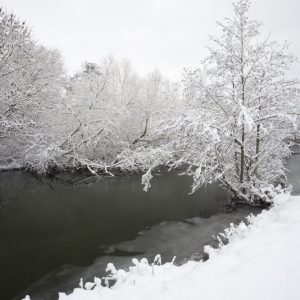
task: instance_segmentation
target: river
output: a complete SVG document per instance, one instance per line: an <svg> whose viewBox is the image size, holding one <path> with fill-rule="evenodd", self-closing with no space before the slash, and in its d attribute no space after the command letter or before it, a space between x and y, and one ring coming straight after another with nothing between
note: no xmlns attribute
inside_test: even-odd
<svg viewBox="0 0 300 300"><path fill-rule="evenodd" d="M176 255L175 263L180 264L190 259L198 260L203 257L203 246L207 244L217 245L212 235L216 235L233 222L238 222L251 213L259 213L261 208L245 206L229 214L222 213L222 205L227 193L216 184L210 185L190 195L191 177L179 176L174 172L163 172L154 176L151 189L147 193L143 191L141 184L141 175L137 174L127 177L113 177L109 178L95 177L86 178L85 174L58 174L52 177L37 176L25 171L0 172L0 264L1 268L0 279L0 298L4 300L14 299L22 299L26 294L30 294L32 300L42 299L47 300L57 299L59 291L68 293L78 286L80 278L91 281L94 276L100 277L105 276L105 269L108 262L112 262L118 267L128 267L133 257L141 258L145 257L151 261L157 253L162 254L163 262L170 261ZM294 155L287 161L287 167L291 172L288 179L294 184L294 193L300 193L300 155Z"/></svg>

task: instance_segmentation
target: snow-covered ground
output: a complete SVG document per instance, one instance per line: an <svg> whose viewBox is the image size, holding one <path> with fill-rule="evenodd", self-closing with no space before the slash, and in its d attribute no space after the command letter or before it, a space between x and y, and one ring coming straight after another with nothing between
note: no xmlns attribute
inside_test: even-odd
<svg viewBox="0 0 300 300"><path fill-rule="evenodd" d="M143 258L140 262L134 258L130 271L116 270L113 265L109 263L108 268L112 272L111 279L117 279L116 283L110 288L103 286L107 280L110 285L116 281L102 279L102 285L100 279L96 278L94 283L87 283L81 282L79 287L74 289L73 293L69 295L59 293L59 300L103 300L107 299L122 300L128 299L132 300L139 299L209 299L270 300L291 300L300 299L300 290L298 286L300 281L300 196L291 196L287 194L281 194L275 197L273 208L260 214L256 217L252 216L248 217L249 225L242 223L238 226L231 225L223 234L230 242L226 245L220 244L219 249L214 249L209 246L205 246L205 250L209 255L210 259L205 262L197 262L191 261L179 267L174 265L170 262L160 266L158 258L154 265ZM26 300L31 299L27 295Z"/></svg>

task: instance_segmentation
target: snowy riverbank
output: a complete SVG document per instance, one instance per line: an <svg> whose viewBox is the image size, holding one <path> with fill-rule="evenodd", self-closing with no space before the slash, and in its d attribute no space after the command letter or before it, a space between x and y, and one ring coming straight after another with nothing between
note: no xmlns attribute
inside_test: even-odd
<svg viewBox="0 0 300 300"><path fill-rule="evenodd" d="M95 278L95 284L85 283L83 288L76 288L73 293L67 296L63 293L59 293L59 300L142 299L219 299L279 300L283 299L288 300L297 299L300 294L297 286L300 279L300 258L299 254L300 242L300 196L291 196L287 194L276 195L273 208L268 211L264 211L257 216L248 218L250 225L246 227L243 222L237 227L232 226L224 232L230 243L215 250L208 245L205 250L209 253L210 259L205 262L191 262L179 267L175 266L170 263L152 266L152 262L140 261L134 260L135 266L128 272L121 270L115 272L114 267L110 265L114 277L118 278L116 284L111 288L101 286L99 279Z"/></svg>

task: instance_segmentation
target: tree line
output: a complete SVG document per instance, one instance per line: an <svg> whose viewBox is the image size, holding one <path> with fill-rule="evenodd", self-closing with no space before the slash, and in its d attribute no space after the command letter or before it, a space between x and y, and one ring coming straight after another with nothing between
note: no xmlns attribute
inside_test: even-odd
<svg viewBox="0 0 300 300"><path fill-rule="evenodd" d="M181 107L177 85L164 78L159 70L155 70L144 77L138 76L129 59L116 59L111 54L101 58L98 63L83 63L82 68L72 76L67 75L61 54L57 50L44 47L35 41L27 25L14 15L1 10L0 17L0 96L1 100L0 105L0 163L1 169L26 168L41 173L46 173L54 169L87 168L92 172L113 169L116 156L125 149L135 147L142 141L147 139L152 129L153 120L162 117L165 110Z"/></svg>
<svg viewBox="0 0 300 300"><path fill-rule="evenodd" d="M117 59L110 55L103 57L97 64L85 62L73 76L67 76L62 58L58 50L45 48L34 40L27 25L14 15L0 10L0 148L0 169L25 168L44 174L54 169L85 168L94 174L104 173L111 174L118 170L146 172L142 179L146 190L150 187L151 172L161 165L174 169L180 167L186 175L193 177L192 191L197 190L200 186L217 181L230 191L231 195L237 199L254 203L270 202L278 188L274 184L280 182L282 187L287 186L284 164L284 159L291 154L289 141L299 130L299 83L297 79L286 79L284 75L296 58L288 52L288 44L280 45L268 36L263 38L259 31L262 24L247 17L250 4L249 0L239 0L233 4L233 18L227 18L225 24L217 23L224 33L219 37L211 37L213 46L209 47L209 56L200 62L200 67L184 69L182 85L169 82L157 69L144 77L138 76L129 59Z"/></svg>

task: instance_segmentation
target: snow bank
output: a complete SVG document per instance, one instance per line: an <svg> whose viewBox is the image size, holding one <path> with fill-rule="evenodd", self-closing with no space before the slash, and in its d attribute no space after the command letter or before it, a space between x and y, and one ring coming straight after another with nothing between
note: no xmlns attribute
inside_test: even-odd
<svg viewBox="0 0 300 300"><path fill-rule="evenodd" d="M300 243L300 196L294 197L287 194L281 194L275 197L273 208L268 211L263 211L259 216L248 216L249 226L242 222L239 226L232 225L219 236L230 241L226 246L222 241L217 249L208 246L204 248L211 258L205 262L189 262L179 267L175 266L172 262L160 266L160 256L156 257L155 264L149 263L145 258L140 261L133 259L134 266L130 268L129 272L118 270L110 263L107 268L112 274L102 281L97 277L93 283L86 283L80 282L80 288L74 289L73 293L69 295L59 293L59 300L83 300L128 299L132 300L139 299L186 299L233 300L237 299L250 300L274 300L278 299L292 300L300 298L300 291L298 287L300 280L300 257L299 253ZM109 284L116 282L111 288L101 285Z"/></svg>

